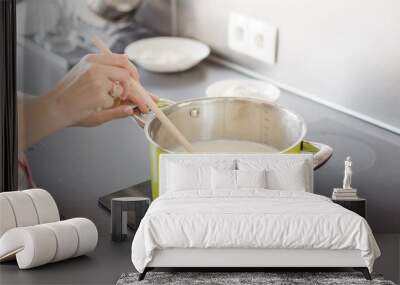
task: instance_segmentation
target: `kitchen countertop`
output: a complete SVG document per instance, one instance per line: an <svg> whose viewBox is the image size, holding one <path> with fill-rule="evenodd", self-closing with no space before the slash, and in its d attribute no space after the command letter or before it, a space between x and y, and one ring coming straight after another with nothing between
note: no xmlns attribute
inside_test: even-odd
<svg viewBox="0 0 400 285"><path fill-rule="evenodd" d="M132 236L122 243L111 242L109 233L110 215L96 204L98 197L119 189L110 189L104 180L104 187L76 186L70 186L66 190L62 186L50 188L59 206L61 214L66 218L81 216L93 219L99 231L99 242L96 250L87 256L56 263L29 270L19 270L14 262L0 265L0 278L1 284L114 284L122 273L134 270L130 257L130 248ZM342 169L343 159L348 153L348 147L352 147L351 152L353 159L360 170L356 166L356 171L366 171L359 165L364 162L368 164L372 158L375 164L379 162L377 158L385 155L380 153L379 145L383 139L386 146L400 147L398 137L376 127L295 95L284 92L278 103L303 115L309 128L307 138L328 143L334 146L335 155L325 166L316 172L315 179L315 188L317 193L329 196L332 190L332 186L337 186L340 182L342 173L337 171L338 165ZM172 100L181 100L204 96L206 87L213 82L228 78L244 78L241 74L209 61L205 62L186 72L173 74L154 74L141 70L141 82L153 93ZM145 141L141 136L141 129L136 129L139 142L137 146L138 155L146 156ZM129 118L111 124L107 127L110 132L117 126L133 125ZM137 184L148 178L148 169L138 174L132 173ZM374 209L378 200L368 204L372 213L379 209ZM354 141L360 138L362 143L354 148ZM371 149L372 143L378 144L378 148ZM125 172L121 168L119 175L126 176ZM386 198L385 204L395 203ZM35 157L34 150L31 155L33 161ZM358 152L358 148L362 148L363 153ZM368 193L363 193L368 200ZM375 221L373 215L370 220ZM363 143L368 140L369 144ZM41 179L39 174L37 180Z"/></svg>

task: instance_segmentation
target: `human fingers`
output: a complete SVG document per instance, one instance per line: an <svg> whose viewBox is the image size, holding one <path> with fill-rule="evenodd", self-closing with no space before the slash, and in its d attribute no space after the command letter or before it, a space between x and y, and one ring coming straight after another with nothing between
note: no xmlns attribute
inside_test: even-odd
<svg viewBox="0 0 400 285"><path fill-rule="evenodd" d="M109 121L120 118L123 118L129 116L133 114L133 109L131 106L127 105L122 105L117 107L100 111L95 113L94 116L94 121L98 124L102 124Z"/></svg>
<svg viewBox="0 0 400 285"><path fill-rule="evenodd" d="M105 109L111 108L114 104L114 98L110 96L111 95L107 92L103 92L100 94L101 106L100 108Z"/></svg>
<svg viewBox="0 0 400 285"><path fill-rule="evenodd" d="M156 95L151 92L148 91L148 95L152 97L151 98L154 100L152 101L158 102L159 100L159 96Z"/></svg>
<svg viewBox="0 0 400 285"><path fill-rule="evenodd" d="M145 113L149 112L149 109L146 103L140 96L137 92L136 94L130 94L128 98L127 99L138 107L141 112Z"/></svg>
<svg viewBox="0 0 400 285"><path fill-rule="evenodd" d="M104 75L113 82L119 82L123 87L121 98L123 100L128 100L137 105L142 112L148 112L148 107L142 97L141 99L140 93L144 91L142 89L139 82L135 81L130 75L130 74L126 69L118 67L96 63L92 63L92 68L98 73L98 76ZM155 96L151 96L154 101L156 101L159 99ZM114 83L114 88L116 84Z"/></svg>
<svg viewBox="0 0 400 285"><path fill-rule="evenodd" d="M113 90L116 85L116 81L123 86L122 91L121 100L128 100L137 105L140 110L145 113L149 111L145 101L141 98L140 94L141 90L137 87L138 81L135 85L132 81L134 80L125 69L117 67L102 65L98 65L97 69L100 73L105 75L109 80L114 81Z"/></svg>
<svg viewBox="0 0 400 285"><path fill-rule="evenodd" d="M110 80L114 82L111 94L112 93L119 93L122 100L126 100L129 96L138 92L135 87L132 81L134 80L127 71L128 70L118 67L96 64L96 68L98 73L100 73L99 76L104 75ZM118 85L118 91L114 90ZM122 86L122 91L121 89Z"/></svg>
<svg viewBox="0 0 400 285"><path fill-rule="evenodd" d="M147 104L145 102L141 97L136 94L129 94L127 100L134 104L138 107L140 111L145 113L149 111L148 108ZM148 93L146 94L152 98L154 102L158 102L159 101L159 97L155 95L150 92L146 92Z"/></svg>
<svg viewBox="0 0 400 285"><path fill-rule="evenodd" d="M84 57L84 60L87 62L94 63L111 66L118 67L126 69L129 73L131 77L132 77L136 80L139 80L139 74L137 68L133 65L135 64L131 63L127 55L123 54L116 54L113 53L109 54L89 54Z"/></svg>
<svg viewBox="0 0 400 285"><path fill-rule="evenodd" d="M88 127L92 127L97 126L115 119L124 118L129 116L133 114L133 108L130 106L126 105L122 105L117 107L109 109L102 110L94 113L84 120L78 123L79 126Z"/></svg>

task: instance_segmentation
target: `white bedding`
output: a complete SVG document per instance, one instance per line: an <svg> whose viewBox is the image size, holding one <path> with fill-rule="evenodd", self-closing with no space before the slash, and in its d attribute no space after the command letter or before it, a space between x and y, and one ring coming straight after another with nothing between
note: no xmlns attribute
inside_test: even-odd
<svg viewBox="0 0 400 285"><path fill-rule="evenodd" d="M132 248L132 262L140 273L152 259L154 249L177 248L269 248L280 249L284 248L295 249L359 249L367 267L372 271L374 260L381 254L366 220L354 213L332 202L328 198L318 195L305 192L252 189L241 190L239 191L221 191L210 193L194 191L187 191L166 193L154 201L140 224L133 241Z"/></svg>

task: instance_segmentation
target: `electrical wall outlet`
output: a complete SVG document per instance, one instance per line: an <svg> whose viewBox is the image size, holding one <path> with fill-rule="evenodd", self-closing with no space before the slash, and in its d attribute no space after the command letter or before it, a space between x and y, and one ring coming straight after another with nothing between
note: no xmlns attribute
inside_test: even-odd
<svg viewBox="0 0 400 285"><path fill-rule="evenodd" d="M276 63L277 55L278 28L262 21L233 12L231 12L229 17L228 30L228 47L235 51L246 55L270 64Z"/></svg>

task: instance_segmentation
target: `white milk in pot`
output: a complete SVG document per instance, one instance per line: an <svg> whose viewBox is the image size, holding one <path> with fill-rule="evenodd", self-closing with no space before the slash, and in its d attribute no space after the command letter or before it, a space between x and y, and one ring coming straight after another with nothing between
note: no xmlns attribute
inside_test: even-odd
<svg viewBox="0 0 400 285"><path fill-rule="evenodd" d="M193 142L192 145L195 151L201 153L220 153L224 152L227 153L275 153L279 152L279 150L271 146L250 141L236 140L209 140L207 141L201 141ZM183 146L179 146L175 148L174 147L173 152L186 152Z"/></svg>

